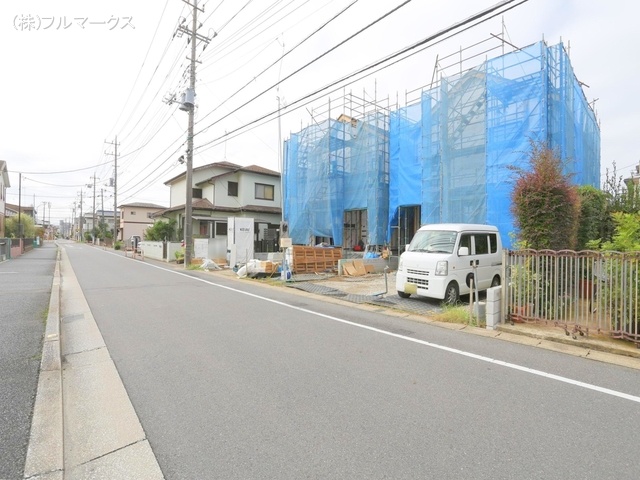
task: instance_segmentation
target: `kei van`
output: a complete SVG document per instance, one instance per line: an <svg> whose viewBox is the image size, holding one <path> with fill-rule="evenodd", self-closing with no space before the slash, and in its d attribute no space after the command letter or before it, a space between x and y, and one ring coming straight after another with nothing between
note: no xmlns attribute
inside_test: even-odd
<svg viewBox="0 0 640 480"><path fill-rule="evenodd" d="M456 303L461 295L469 294L473 279L474 289L485 290L490 287L497 286L501 284L502 256L502 243L497 227L478 224L427 224L418 230L405 251L400 257L396 280L396 287L398 295L403 298L408 298L411 294L444 300L448 303Z"/></svg>

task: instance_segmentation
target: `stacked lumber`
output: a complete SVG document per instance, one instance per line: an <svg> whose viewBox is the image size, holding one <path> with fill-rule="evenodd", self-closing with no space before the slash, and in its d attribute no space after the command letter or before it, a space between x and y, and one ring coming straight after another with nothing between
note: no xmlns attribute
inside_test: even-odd
<svg viewBox="0 0 640 480"><path fill-rule="evenodd" d="M342 248L336 248L317 247L297 246L293 246L293 266L292 271L297 274L304 273L318 273L328 271L336 270L338 262L342 257Z"/></svg>

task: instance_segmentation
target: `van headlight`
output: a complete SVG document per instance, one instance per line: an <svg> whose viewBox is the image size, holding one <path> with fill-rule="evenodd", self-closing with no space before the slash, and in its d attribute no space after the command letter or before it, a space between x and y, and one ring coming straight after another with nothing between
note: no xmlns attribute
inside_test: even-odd
<svg viewBox="0 0 640 480"><path fill-rule="evenodd" d="M447 276L448 274L448 261L438 261L436 265L435 274L437 276Z"/></svg>
<svg viewBox="0 0 640 480"><path fill-rule="evenodd" d="M402 255L399 260L398 269L398 271L403 271L403 260Z"/></svg>

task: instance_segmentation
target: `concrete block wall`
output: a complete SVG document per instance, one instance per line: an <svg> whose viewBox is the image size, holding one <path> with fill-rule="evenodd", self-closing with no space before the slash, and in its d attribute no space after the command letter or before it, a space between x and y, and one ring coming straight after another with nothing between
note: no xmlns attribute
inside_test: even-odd
<svg viewBox="0 0 640 480"><path fill-rule="evenodd" d="M486 308L486 328L492 330L501 324L501 306L502 286L498 286L487 289Z"/></svg>

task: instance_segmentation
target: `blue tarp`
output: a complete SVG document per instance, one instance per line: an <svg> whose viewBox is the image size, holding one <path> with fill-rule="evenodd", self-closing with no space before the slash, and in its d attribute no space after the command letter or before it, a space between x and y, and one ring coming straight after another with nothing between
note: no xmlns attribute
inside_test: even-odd
<svg viewBox="0 0 640 480"><path fill-rule="evenodd" d="M332 237L335 245L342 245L345 210L367 210L368 244L390 244L393 228L398 226L399 208L419 205L422 224L447 222L484 223L497 225L508 248L514 227L510 207L513 176L509 167L527 168L531 142L545 142L557 151L575 184L599 186L600 158L600 133L597 121L574 74L562 44L549 47L541 42L488 61L478 67L451 78L443 78L436 87L423 91L419 102L390 112L375 112L357 120L357 124L332 120L310 126L286 140L283 177L284 187L284 213L294 243L310 244L314 236Z"/></svg>

